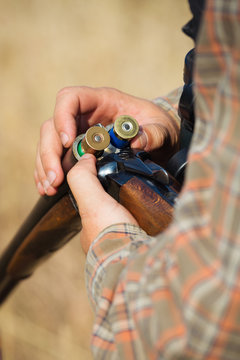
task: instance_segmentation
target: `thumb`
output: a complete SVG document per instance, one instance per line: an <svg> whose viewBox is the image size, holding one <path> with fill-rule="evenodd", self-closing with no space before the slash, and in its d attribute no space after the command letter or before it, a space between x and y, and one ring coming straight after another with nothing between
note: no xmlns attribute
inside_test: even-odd
<svg viewBox="0 0 240 360"><path fill-rule="evenodd" d="M102 186L97 177L96 164L96 158L90 154L85 154L72 169L68 172L67 179L72 192L77 202L79 211L81 217L83 229L81 235L81 244L86 254L91 243L102 230L111 225L124 222L135 224L137 225L137 222L129 212L109 195L105 191Z"/></svg>
<svg viewBox="0 0 240 360"><path fill-rule="evenodd" d="M162 124L156 123L151 124L141 125L139 133L131 142L131 146L132 148L141 149L147 151L152 151L158 149L168 143L169 146L170 138L170 134L168 129Z"/></svg>
<svg viewBox="0 0 240 360"><path fill-rule="evenodd" d="M93 210L91 209L96 209L96 205L98 205L98 203L106 194L101 185L97 177L96 164L96 157L90 154L85 154L76 164L73 168L71 168L67 175L67 180L71 190L78 205L79 211L81 216L86 216L84 215Z"/></svg>

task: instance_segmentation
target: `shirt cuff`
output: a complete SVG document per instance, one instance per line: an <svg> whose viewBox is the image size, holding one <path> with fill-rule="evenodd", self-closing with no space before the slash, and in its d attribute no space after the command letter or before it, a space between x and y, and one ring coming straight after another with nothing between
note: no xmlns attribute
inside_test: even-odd
<svg viewBox="0 0 240 360"><path fill-rule="evenodd" d="M136 251L136 249L144 244L155 240L146 234L146 232L136 225L125 223L121 223L110 226L103 230L93 242L90 247L87 256L85 270L86 280L86 284L89 296L93 306L95 307L101 294L104 280L108 274L108 287L113 288L115 287L114 282L117 282L120 272L125 268L126 264L130 257L131 253ZM109 280L113 284L109 285Z"/></svg>
<svg viewBox="0 0 240 360"><path fill-rule="evenodd" d="M178 107L180 98L182 93L183 87L178 87L180 88L175 89L165 96L159 97L153 100L153 103L160 107L166 111L170 117L174 120L177 125L180 126L180 118L178 114Z"/></svg>

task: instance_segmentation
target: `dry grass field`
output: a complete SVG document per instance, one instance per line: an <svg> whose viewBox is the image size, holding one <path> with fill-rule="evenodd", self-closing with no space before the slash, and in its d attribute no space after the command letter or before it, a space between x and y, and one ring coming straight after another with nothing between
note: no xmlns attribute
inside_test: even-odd
<svg viewBox="0 0 240 360"><path fill-rule="evenodd" d="M138 96L152 98L167 92L182 83L182 71L184 54L191 48L192 44L180 31L181 26L190 18L189 10L185 1L172 0L27 0L0 0L0 147L0 251L5 247L38 198L33 179L35 152L41 123L52 115L56 92L62 87L72 85L107 86L115 87ZM0 310L0 327L3 351L3 360L61 360L91 359L89 343L93 316L88 302L84 284L84 258L77 237L38 269L32 278L21 284Z"/></svg>

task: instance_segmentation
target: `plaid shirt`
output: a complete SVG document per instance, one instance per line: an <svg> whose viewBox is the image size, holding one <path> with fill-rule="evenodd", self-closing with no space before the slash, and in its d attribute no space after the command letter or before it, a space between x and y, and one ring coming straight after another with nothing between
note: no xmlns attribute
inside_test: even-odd
<svg viewBox="0 0 240 360"><path fill-rule="evenodd" d="M177 359L240 360L240 139L240 0L208 0L197 45L197 54L195 78L197 99L196 104L197 121L189 157L189 164L185 183L175 210L175 218L167 231L156 237L150 237L138 227L125 224L116 225L105 229L93 243L87 257L86 272L88 288L96 316L92 340L92 348L95 359Z"/></svg>

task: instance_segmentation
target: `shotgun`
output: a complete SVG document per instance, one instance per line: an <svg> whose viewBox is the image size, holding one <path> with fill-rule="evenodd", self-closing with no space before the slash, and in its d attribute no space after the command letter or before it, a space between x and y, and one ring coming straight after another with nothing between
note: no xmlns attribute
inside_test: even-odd
<svg viewBox="0 0 240 360"><path fill-rule="evenodd" d="M123 138L116 136L114 146L110 144L104 151L99 148L92 150L94 146L86 140L87 136L81 135L73 145L73 154L77 147L81 153L86 147L93 151L97 151L100 156L97 161L97 172L99 180L106 191L121 204L129 210L136 219L141 227L150 235L155 235L166 229L172 219L174 204L180 189L179 183L164 168L152 161L150 155L146 152L131 149ZM40 198L0 258L0 305L5 300L18 283L32 275L35 270L40 264L74 237L81 229L81 221L76 202L65 180L58 190L56 195L50 197L46 195ZM96 142L103 141L106 147L105 139L101 138L102 134L100 130L100 136L95 136ZM124 143L122 147L119 142ZM73 166L73 156L71 156ZM91 142L93 138L91 133Z"/></svg>

